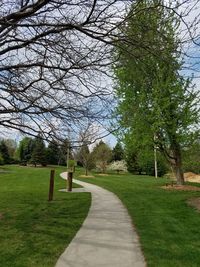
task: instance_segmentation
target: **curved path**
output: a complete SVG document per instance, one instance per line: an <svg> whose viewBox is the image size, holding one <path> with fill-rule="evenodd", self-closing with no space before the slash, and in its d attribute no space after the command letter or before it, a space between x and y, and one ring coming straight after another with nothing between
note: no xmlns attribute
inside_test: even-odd
<svg viewBox="0 0 200 267"><path fill-rule="evenodd" d="M73 179L74 182L83 186L86 190L92 194L92 203L88 215L79 231L64 252L57 261L56 267L145 267L146 265L144 258L141 251L138 238L127 211L117 196L110 192L100 187ZM67 178L67 173L62 173L61 177L65 179Z"/></svg>

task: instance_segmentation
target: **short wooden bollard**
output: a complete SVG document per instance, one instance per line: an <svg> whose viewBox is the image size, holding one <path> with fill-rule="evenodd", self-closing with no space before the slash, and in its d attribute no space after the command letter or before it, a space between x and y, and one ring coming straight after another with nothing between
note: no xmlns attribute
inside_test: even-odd
<svg viewBox="0 0 200 267"><path fill-rule="evenodd" d="M68 172L68 192L71 192L72 190L72 184L73 176L73 172Z"/></svg>
<svg viewBox="0 0 200 267"><path fill-rule="evenodd" d="M50 178L49 191L49 199L47 200L52 201L53 200L54 186L54 182L55 170L51 170L50 174Z"/></svg>

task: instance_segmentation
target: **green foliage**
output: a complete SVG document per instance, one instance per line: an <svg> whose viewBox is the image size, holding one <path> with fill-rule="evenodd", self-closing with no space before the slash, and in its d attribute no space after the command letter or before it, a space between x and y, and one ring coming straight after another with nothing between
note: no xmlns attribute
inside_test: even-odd
<svg viewBox="0 0 200 267"><path fill-rule="evenodd" d="M25 165L30 161L32 154L34 146L34 141L33 139L29 137L26 137L24 138L20 141L19 146L17 150L17 156L21 163L21 164Z"/></svg>
<svg viewBox="0 0 200 267"><path fill-rule="evenodd" d="M33 150L31 156L30 163L34 164L36 166L38 164L43 165L41 166L46 166L47 162L46 161L46 148L44 142L40 136L36 137L34 141L34 145Z"/></svg>
<svg viewBox="0 0 200 267"><path fill-rule="evenodd" d="M126 160L129 173L130 172L136 174L144 174L154 176L155 174L155 164L154 153L154 149L153 147L139 148L138 147L134 149L133 146L128 150L127 148L126 153ZM165 158L164 158L162 154L157 151L157 166L158 176L161 177L168 171L168 165Z"/></svg>
<svg viewBox="0 0 200 267"><path fill-rule="evenodd" d="M0 152L0 165L4 165L4 160L2 154Z"/></svg>
<svg viewBox="0 0 200 267"><path fill-rule="evenodd" d="M117 143L113 149L112 152L112 160L115 161L120 161L124 159L124 150L120 142L117 142Z"/></svg>
<svg viewBox="0 0 200 267"><path fill-rule="evenodd" d="M53 141L48 144L48 148L46 150L47 163L50 164L54 165L58 165L59 161L60 149L58 143L55 141Z"/></svg>
<svg viewBox="0 0 200 267"><path fill-rule="evenodd" d="M9 153L8 147L7 146L5 142L5 140L1 140L0 143L0 152L3 159L3 161L5 164L9 164L11 160Z"/></svg>
<svg viewBox="0 0 200 267"><path fill-rule="evenodd" d="M198 139L195 143L188 148L183 151L183 167L185 172L193 172L199 174L200 174L200 143Z"/></svg>
<svg viewBox="0 0 200 267"><path fill-rule="evenodd" d="M112 157L112 151L109 146L102 141L100 141L94 148L92 152L92 157L94 158L96 165L97 168L100 169L101 172L105 173L107 168L108 163L111 161Z"/></svg>
<svg viewBox="0 0 200 267"><path fill-rule="evenodd" d="M69 159L68 162L68 170L73 172L75 167L77 166L77 162L75 160Z"/></svg>
<svg viewBox="0 0 200 267"><path fill-rule="evenodd" d="M128 147L132 140L140 145L156 145L173 166L177 174L177 181L181 183L183 182L181 155L182 148L193 138L192 127L198 122L198 95L190 85L190 80L184 78L180 73L182 67L182 63L178 53L179 45L179 41L176 30L179 24L178 19L171 13L170 9L165 9L164 5L160 5L164 1L157 1L149 0L147 1L139 1L133 3L126 22L121 26L120 30L124 37L125 42L119 43L119 47L114 53L114 57L119 58L118 62L113 66L116 77L116 92L119 102L117 112L122 129L121 133L125 143ZM134 46L135 40L142 45Z"/></svg>

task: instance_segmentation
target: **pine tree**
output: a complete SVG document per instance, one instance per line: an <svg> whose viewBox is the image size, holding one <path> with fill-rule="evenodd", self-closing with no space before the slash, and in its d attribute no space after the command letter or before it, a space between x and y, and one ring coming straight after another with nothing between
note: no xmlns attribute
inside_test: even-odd
<svg viewBox="0 0 200 267"><path fill-rule="evenodd" d="M124 151L122 146L120 142L117 142L117 143L113 149L112 152L112 159L115 161L122 161L120 160L124 159Z"/></svg>
<svg viewBox="0 0 200 267"><path fill-rule="evenodd" d="M0 145L0 152L3 159L4 164L9 164L11 159L10 158L8 148L6 145L6 144L4 140L1 140Z"/></svg>
<svg viewBox="0 0 200 267"><path fill-rule="evenodd" d="M55 141L53 141L49 143L46 153L47 157L47 163L49 164L58 165L59 161L59 155L60 151L58 143Z"/></svg>
<svg viewBox="0 0 200 267"><path fill-rule="evenodd" d="M30 161L30 163L34 164L35 168L37 165L37 164L41 164L42 166L46 166L46 150L44 142L40 136L39 136L35 138L34 142L34 146Z"/></svg>

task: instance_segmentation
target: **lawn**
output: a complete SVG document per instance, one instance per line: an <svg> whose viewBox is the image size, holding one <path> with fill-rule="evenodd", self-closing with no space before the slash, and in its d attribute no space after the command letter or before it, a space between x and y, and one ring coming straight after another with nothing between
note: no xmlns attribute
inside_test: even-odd
<svg viewBox="0 0 200 267"><path fill-rule="evenodd" d="M82 178L79 180L90 182L101 186L115 193L122 201L127 208L139 235L142 249L149 267L200 267L200 214L195 209L188 206L186 202L189 198L197 196L200 197L200 192L170 191L160 188L161 185L165 184L167 180L162 178L156 179L152 177L142 176L135 176L129 174L125 175L96 176L95 178Z"/></svg>
<svg viewBox="0 0 200 267"><path fill-rule="evenodd" d="M58 176L62 172L66 169L60 167L56 169L54 201L48 203L48 192L50 168L36 168L13 166L7 166L3 169L7 172L0 172L0 266L5 267L53 267L59 257L80 227L89 210L90 202L90 193L79 194L73 193L73 194L58 192L58 190L66 187L65 181Z"/></svg>

